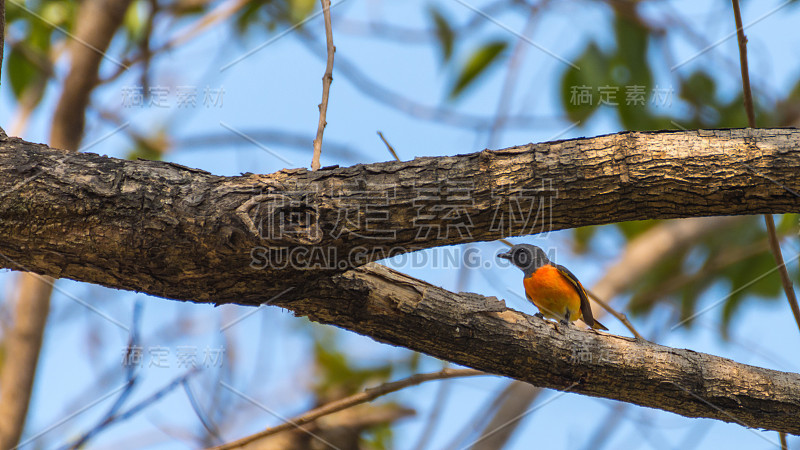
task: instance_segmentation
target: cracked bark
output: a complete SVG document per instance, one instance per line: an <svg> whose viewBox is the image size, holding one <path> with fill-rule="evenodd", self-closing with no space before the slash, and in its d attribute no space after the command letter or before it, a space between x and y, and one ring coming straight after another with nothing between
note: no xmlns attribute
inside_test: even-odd
<svg viewBox="0 0 800 450"><path fill-rule="evenodd" d="M742 221L744 216L720 216L719 217L699 218L665 222L657 225L628 242L619 260L606 271L601 279L591 287L591 291L600 298L609 302L623 292L660 262L671 256L674 252L694 244L704 236ZM495 411L490 422L484 427L479 440L472 446L474 450L489 450L503 447L508 441L537 397L541 389L526 383L514 381L504 390L502 402ZM597 309L595 318L602 318L605 314L605 310Z"/></svg>
<svg viewBox="0 0 800 450"><path fill-rule="evenodd" d="M4 350L7 357L0 372L0 448L12 448L18 443L23 430L49 310L53 279L49 277L37 277L31 274L22 274L19 279L15 303L15 317L12 328L8 330ZM70 70L65 80L53 118L50 138L51 146L77 151L84 131L85 112L92 91L97 84L98 69L112 38L122 22L131 0L92 0L82 2L77 17L73 40L69 42Z"/></svg>
<svg viewBox="0 0 800 450"><path fill-rule="evenodd" d="M393 254L424 248L630 220L704 216L798 212L800 200L773 180L794 180L800 166L799 131L776 129L630 133L524 146L455 156L373 164L310 172L303 169L283 170L274 174L222 177L168 162L118 160L87 153L69 154L9 137L0 149L0 251L20 265L5 262L5 266L150 293L164 297L201 302L258 304L292 286L299 286ZM461 227L448 223L447 210L434 208L440 204L457 205ZM531 213L527 223L514 222L511 213ZM366 202L374 208L365 212Z"/></svg>
<svg viewBox="0 0 800 450"><path fill-rule="evenodd" d="M311 172L299 168L270 174L222 177L171 163L121 160L90 154L71 154L10 138L0 144L0 255L0 265L186 301L256 305L267 302L319 321L475 368L547 387L614 399L667 410L690 417L707 417L800 434L800 375L760 369L713 356L574 329L559 329L508 309L499 301L474 294L455 294L374 264L352 268L387 255L393 247L402 251L627 220L723 215L797 212L800 200L780 184L793 184L800 161L800 131L779 129L628 133L524 146L450 157L428 158ZM448 230L446 212L428 206L455 202L469 226ZM537 219L528 223L512 222L511 212L520 207ZM379 221L364 220L366 202L380 210ZM279 258L293 255L293 264L281 265ZM343 219L341 211L353 211L353 217ZM427 237L418 233L429 226Z"/></svg>

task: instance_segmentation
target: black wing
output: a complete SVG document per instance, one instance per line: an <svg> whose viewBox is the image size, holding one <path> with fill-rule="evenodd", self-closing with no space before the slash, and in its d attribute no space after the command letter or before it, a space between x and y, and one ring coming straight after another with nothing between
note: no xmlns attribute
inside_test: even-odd
<svg viewBox="0 0 800 450"><path fill-rule="evenodd" d="M582 320L588 325L593 328L607 330L607 328L594 319L588 297L587 293L576 276L565 267L561 265L554 265L559 272L569 280L579 295L580 299L580 307L582 314Z"/></svg>

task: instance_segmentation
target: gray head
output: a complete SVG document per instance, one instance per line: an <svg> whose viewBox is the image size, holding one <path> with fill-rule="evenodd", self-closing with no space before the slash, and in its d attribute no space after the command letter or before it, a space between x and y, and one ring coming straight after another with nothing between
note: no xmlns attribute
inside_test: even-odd
<svg viewBox="0 0 800 450"><path fill-rule="evenodd" d="M519 244L513 246L508 252L499 254L496 257L507 259L523 271L526 277L530 276L531 274L544 265L551 263L542 249L536 246L528 244Z"/></svg>

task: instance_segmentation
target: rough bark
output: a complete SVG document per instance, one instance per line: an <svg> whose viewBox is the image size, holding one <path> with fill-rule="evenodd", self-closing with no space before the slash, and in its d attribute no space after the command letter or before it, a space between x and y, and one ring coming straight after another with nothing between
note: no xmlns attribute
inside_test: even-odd
<svg viewBox="0 0 800 450"><path fill-rule="evenodd" d="M546 387L609 398L670 411L690 417L705 417L800 434L800 375L756 368L713 356L545 323L508 309L499 301L473 294L455 294L374 264L349 270L398 247L400 251L625 220L798 211L800 198L789 191L800 163L800 132L793 130L718 130L714 131L630 133L526 146L490 152L316 171L286 170L273 174L223 177L169 163L119 160L90 154L71 155L11 138L0 144L0 253L2 266L81 280L175 299L217 303L274 304L311 318L464 365ZM272 255L288 250L336 250L330 260L297 258L294 265L250 267L253 247ZM469 227L444 229L451 217L429 205L457 203L460 217L469 217ZM511 198L537 219L511 227L496 220L516 207ZM366 201L382 211L380 227L358 215L343 221L341 211L361 212ZM363 259L346 259L361 247ZM394 237L380 233L392 229Z"/></svg>
<svg viewBox="0 0 800 450"><path fill-rule="evenodd" d="M559 325L509 309L497 299L468 293L453 293L373 263L332 278L314 297L278 305L319 322L333 324L371 337L379 341L402 346L466 366L517 379L538 386L617 400L673 412L689 417L707 417L755 428L762 428L800 434L800 374L775 371L737 363L731 360L688 350L672 348L624 337Z"/></svg>
<svg viewBox="0 0 800 450"><path fill-rule="evenodd" d="M676 221L668 221L655 226L629 242L617 262L606 270L602 278L591 287L591 291L600 298L609 302L626 290L659 263L669 257L675 252L693 244L706 235L742 221L746 217L738 216L722 216L718 217L686 219ZM501 394L502 401L481 433L481 439L471 447L475 450L503 448L525 416L541 389L526 383L514 381ZM594 318L601 318L606 312L601 309L596 309Z"/></svg>
<svg viewBox="0 0 800 450"><path fill-rule="evenodd" d="M800 210L800 198L775 182L792 185L800 164L800 131L786 129L629 133L524 146L450 157L425 158L309 172L304 169L283 170L273 174L223 177L165 162L119 160L86 153L71 155L11 138L2 143L0 159L0 252L15 262L3 261L3 266L145 292L164 297L201 302L259 304L293 285L299 289L284 295L297 296L312 281L394 254L424 248L583 226L633 220L700 216L795 212Z"/></svg>
<svg viewBox="0 0 800 450"><path fill-rule="evenodd" d="M116 31L120 26L131 0L91 0L82 2L77 16L75 30L69 45L71 64L53 117L50 138L51 146L77 151L84 131L86 109L92 91L97 84L99 67L103 58L109 58L105 53ZM31 274L22 274L18 286L13 326L8 332L9 337L5 344L6 359L0 374L0 448L12 448L18 443L23 430L48 313L53 279L47 276L42 277Z"/></svg>

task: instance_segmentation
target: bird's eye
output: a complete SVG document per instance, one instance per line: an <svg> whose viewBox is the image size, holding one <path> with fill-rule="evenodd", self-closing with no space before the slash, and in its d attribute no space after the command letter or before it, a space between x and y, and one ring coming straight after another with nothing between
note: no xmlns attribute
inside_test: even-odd
<svg viewBox="0 0 800 450"><path fill-rule="evenodd" d="M515 253L514 257L514 261L516 265L522 267L526 266L530 264L531 260L529 253L525 251L520 251Z"/></svg>

